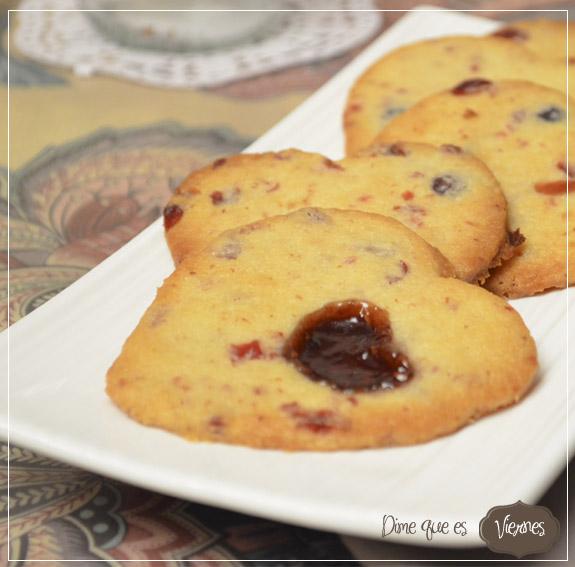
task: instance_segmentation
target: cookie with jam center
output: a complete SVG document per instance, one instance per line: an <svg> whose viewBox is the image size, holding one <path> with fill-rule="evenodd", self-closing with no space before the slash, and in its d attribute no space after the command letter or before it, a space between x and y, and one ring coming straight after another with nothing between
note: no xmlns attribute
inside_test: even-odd
<svg viewBox="0 0 575 567"><path fill-rule="evenodd" d="M410 140L436 144L456 144L477 156L490 168L499 181L508 203L509 222L512 229L519 229L526 239L512 259L493 271L485 285L492 291L510 297L528 296L552 288L564 288L567 282L567 241L570 257L575 246L573 198L567 211L567 194L574 186L573 155L570 160L566 154L568 135L570 148L575 148L575 106L563 93L527 82L513 81L493 82L478 79L464 82L447 91L428 97L384 128L377 139L377 143L389 143L399 140ZM572 270L568 283L572 284L575 277ZM569 235L566 239L567 221L569 219Z"/></svg>
<svg viewBox="0 0 575 567"><path fill-rule="evenodd" d="M347 155L353 155L370 144L381 129L394 118L408 109L424 97L451 87L465 80L478 77L494 80L516 79L530 81L564 91L566 87L566 67L564 63L536 55L517 42L498 37L483 37L455 36L417 42L394 50L376 62L363 73L352 87L345 107L344 122ZM575 92L575 84L570 84L571 92Z"/></svg>
<svg viewBox="0 0 575 567"><path fill-rule="evenodd" d="M569 60L569 64L575 63L575 23L541 18L527 20L523 20L506 24L494 32L492 36L503 38L519 44L538 56L557 60L565 64L566 56Z"/></svg>
<svg viewBox="0 0 575 567"><path fill-rule="evenodd" d="M415 444L448 434L485 415L518 401L529 390L537 365L535 345L519 315L502 299L481 288L456 279L448 262L420 237L393 219L364 212L309 208L259 221L224 233L193 258L182 261L164 284L107 375L107 392L120 409L142 424L162 428L194 441L211 441L285 450L331 450Z"/></svg>
<svg viewBox="0 0 575 567"><path fill-rule="evenodd" d="M507 241L507 224L506 202L494 176L479 160L454 146L434 147L423 144L393 144L372 148L362 156L333 161L319 154L290 150L275 153L249 154L221 158L209 166L191 174L177 191L164 211L166 234L169 245L176 262L196 253L222 231L270 216L286 213L306 206L329 207L372 212L394 217L439 249L455 267L458 277L467 281L482 281L490 268L509 256L511 249ZM444 180L455 183L449 191L439 192L436 185Z"/></svg>

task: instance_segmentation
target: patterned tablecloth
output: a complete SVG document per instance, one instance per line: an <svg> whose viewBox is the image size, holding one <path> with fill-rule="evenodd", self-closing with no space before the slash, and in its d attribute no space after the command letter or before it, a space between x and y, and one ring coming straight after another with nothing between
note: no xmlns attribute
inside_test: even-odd
<svg viewBox="0 0 575 567"><path fill-rule="evenodd" d="M384 23L377 13L363 14L361 19L329 18L319 26L331 26L338 45L327 35L309 47L296 66L279 57L261 67L266 72L255 72L248 52L235 61L240 67L200 88L162 88L135 72L131 75L63 61L69 67L51 65L48 56L50 26L37 30L45 23L20 20L14 12L10 20L11 32L10 87L10 172L7 168L6 136L0 140L0 230L6 240L8 214L10 218L10 249L0 256L5 267L10 257L10 304L5 279L0 286L0 328L26 315L65 288L157 218L169 195L187 173L219 156L240 151L280 119L356 55L375 36L403 14L387 12ZM0 564L10 558L27 567L42 559L98 560L111 565L135 558L141 566L159 558L177 566L187 561L224 560L242 564L261 558L279 565L288 560L354 559L337 535L289 526L155 494L48 459L17 446L1 445L0 483L7 487L6 462L10 458L10 502L4 494L0 499ZM455 1L425 2L452 8L511 8L550 7L546 1ZM3 51L6 47L7 8L17 8L17 2L2 2ZM378 7L408 9L418 3L411 1L374 3ZM5 53L0 66L3 100L7 97L7 69ZM341 0L342 7L366 7L370 0ZM298 14L288 14L282 26L292 29ZM353 39L342 46L339 37L353 34ZM7 532L8 505L11 522L10 543ZM37 36L17 36L19 28ZM72 41L55 34L54 41ZM260 52L265 38L256 38ZM39 47L47 56L34 55ZM6 114L0 117L6 132ZM317 25L312 16L307 25ZM507 20L518 16L508 12Z"/></svg>

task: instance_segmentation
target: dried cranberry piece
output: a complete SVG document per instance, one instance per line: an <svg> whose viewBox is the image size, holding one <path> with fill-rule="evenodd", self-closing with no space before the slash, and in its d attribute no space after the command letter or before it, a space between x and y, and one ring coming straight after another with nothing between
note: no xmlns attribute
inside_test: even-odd
<svg viewBox="0 0 575 567"><path fill-rule="evenodd" d="M340 171L342 171L345 169L338 163L333 161L328 158L325 158L323 162L326 167L332 169Z"/></svg>
<svg viewBox="0 0 575 567"><path fill-rule="evenodd" d="M398 143L395 143L389 146L388 146L385 152L385 155L399 156L403 157L407 155L407 151L405 149L402 145Z"/></svg>
<svg viewBox="0 0 575 567"><path fill-rule="evenodd" d="M463 153L463 149L459 146L452 144L444 144L440 146L440 148L443 152L453 154L459 154Z"/></svg>
<svg viewBox="0 0 575 567"><path fill-rule="evenodd" d="M393 275L388 275L386 278L387 282L391 285L403 280L409 271L409 265L405 261L401 260L398 262L399 268L399 274Z"/></svg>
<svg viewBox="0 0 575 567"><path fill-rule="evenodd" d="M337 428L344 428L345 423L339 415L333 411L328 409L312 410L307 410L303 408L295 401L290 403L283 404L279 407L283 411L295 421L297 428L307 429L315 433L325 433Z"/></svg>
<svg viewBox="0 0 575 567"><path fill-rule="evenodd" d="M469 95L478 93L484 91L488 89L492 86L492 82L488 80L479 78L475 78L464 81L456 86L451 90L452 94L460 96L463 95Z"/></svg>
<svg viewBox="0 0 575 567"><path fill-rule="evenodd" d="M431 183L431 187L434 192L439 195L451 194L455 194L461 191L465 188L465 184L462 180L455 176L450 174L446 174L434 178Z"/></svg>
<svg viewBox="0 0 575 567"><path fill-rule="evenodd" d="M528 39L528 35L525 31L515 28L511 27L507 27L497 31L492 34L492 36L515 40L516 41L523 41Z"/></svg>
<svg viewBox="0 0 575 567"><path fill-rule="evenodd" d="M163 213L165 230L168 230L180 221L180 220L183 215L183 210L177 205L173 204L165 207Z"/></svg>
<svg viewBox="0 0 575 567"><path fill-rule="evenodd" d="M233 188L228 188L222 191L218 190L211 193L210 198L214 206L218 206L224 204L233 204L237 202L240 197L241 191L239 187L231 187Z"/></svg>
<svg viewBox="0 0 575 567"><path fill-rule="evenodd" d="M559 195L563 194L567 191L570 192L575 189L575 181L571 180L556 180L558 181L544 182L540 182L535 184L535 191L542 194L549 195Z"/></svg>
<svg viewBox="0 0 575 567"><path fill-rule="evenodd" d="M250 342L241 344L234 344L230 345L230 357L232 362L236 362L259 359L263 358L264 354L258 339Z"/></svg>
<svg viewBox="0 0 575 567"><path fill-rule="evenodd" d="M572 166L567 164L565 161L558 161L556 165L558 169L562 171L571 179L575 178L575 170Z"/></svg>
<svg viewBox="0 0 575 567"><path fill-rule="evenodd" d="M224 196L222 192L220 191L215 191L210 194L211 201L212 199L212 204L217 205L221 204L224 200Z"/></svg>
<svg viewBox="0 0 575 567"><path fill-rule="evenodd" d="M216 433L222 433L222 432L226 425L224 419L220 416L214 416L209 420L208 424L211 429Z"/></svg>
<svg viewBox="0 0 575 567"><path fill-rule="evenodd" d="M557 122L563 119L566 113L560 108L555 106L550 106L542 110L536 115L543 120L549 122Z"/></svg>

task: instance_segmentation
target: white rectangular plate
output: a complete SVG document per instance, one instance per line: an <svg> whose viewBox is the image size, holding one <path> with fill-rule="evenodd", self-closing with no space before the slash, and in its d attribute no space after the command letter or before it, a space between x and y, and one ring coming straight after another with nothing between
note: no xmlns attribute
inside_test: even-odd
<svg viewBox="0 0 575 567"><path fill-rule="evenodd" d="M189 443L169 433L139 425L117 410L104 392L106 372L165 277L173 270L160 220L80 280L21 321L0 336L0 355L10 354L10 441L84 468L163 493L296 524L371 538L380 538L382 514L392 514L404 521L467 521L468 537L452 535L434 538L432 545L451 547L479 545L478 523L490 507L518 501L535 502L565 466L568 453L566 352L568 310L575 296L565 290L513 302L525 319L537 342L541 361L540 382L523 402L440 440L414 447L330 453L289 453L203 443ZM340 158L343 147L341 119L345 97L354 79L375 59L399 45L434 36L454 34L482 34L493 29L495 23L457 13L412 13L404 18L294 112L250 148L252 152L296 147ZM405 543L428 545L423 535L386 539ZM6 434L8 402L1 396L2 433Z"/></svg>

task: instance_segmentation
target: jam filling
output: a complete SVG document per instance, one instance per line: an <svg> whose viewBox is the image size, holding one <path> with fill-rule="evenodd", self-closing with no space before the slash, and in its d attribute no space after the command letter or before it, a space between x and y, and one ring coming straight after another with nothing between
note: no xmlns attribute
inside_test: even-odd
<svg viewBox="0 0 575 567"><path fill-rule="evenodd" d="M283 354L287 361L294 364L299 371L314 381L321 381L338 390L371 391L395 388L409 380L413 374L409 360L394 347L392 340L392 333L387 311L365 301L348 300L348 301L330 303L304 317L288 339L284 349Z"/></svg>

